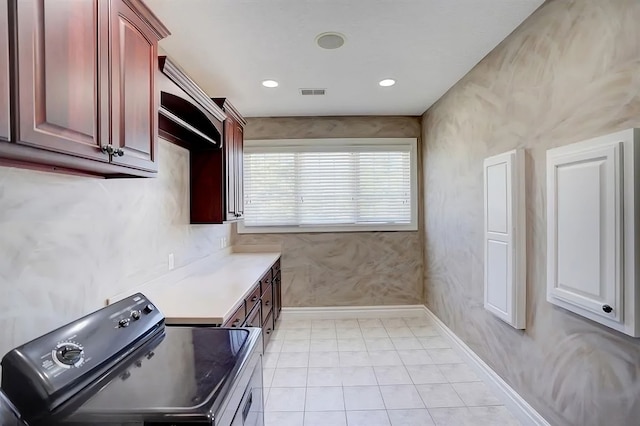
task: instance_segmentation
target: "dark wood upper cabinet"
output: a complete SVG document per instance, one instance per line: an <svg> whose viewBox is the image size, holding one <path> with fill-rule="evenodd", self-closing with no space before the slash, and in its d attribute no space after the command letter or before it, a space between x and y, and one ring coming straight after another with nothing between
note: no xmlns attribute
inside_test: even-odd
<svg viewBox="0 0 640 426"><path fill-rule="evenodd" d="M243 126L237 122L234 131L234 148L236 152L235 173L235 184L236 206L236 213L238 218L242 218L244 214L244 204L243 181L243 141L244 143Z"/></svg>
<svg viewBox="0 0 640 426"><path fill-rule="evenodd" d="M9 72L9 45L8 6L6 3L0 6L0 140L10 140L10 117Z"/></svg>
<svg viewBox="0 0 640 426"><path fill-rule="evenodd" d="M15 63L12 83L16 89L13 121L17 140L0 144L0 158L19 161L29 166L67 170L106 176L152 176L157 169L156 159L158 98L154 86L154 78L157 65L156 45L159 40L169 34L166 29L140 0L11 0L9 22L16 25L12 42L15 47L12 59Z"/></svg>
<svg viewBox="0 0 640 426"><path fill-rule="evenodd" d="M221 223L227 221L237 221L243 217L243 129L246 122L242 116L226 98L213 98L214 102L220 106L227 116L224 122L223 142L221 150L192 152L191 157L191 223Z"/></svg>
<svg viewBox="0 0 640 426"><path fill-rule="evenodd" d="M236 183L236 172L235 168L237 151L235 147L236 143L236 122L232 117L225 120L224 132L223 149L225 156L225 160L222 166L225 170L225 193L226 215L225 220L235 220L237 211L237 200L235 187Z"/></svg>
<svg viewBox="0 0 640 426"><path fill-rule="evenodd" d="M100 140L108 140L108 129L101 129L99 121L100 106L99 101L100 84L98 67L102 46L99 39L100 20L104 11L98 0L44 1L17 1L17 42L19 114L19 124L18 143L56 152L70 154L108 163L109 157L100 151Z"/></svg>
<svg viewBox="0 0 640 426"><path fill-rule="evenodd" d="M140 13L132 8L133 3L120 0L115 0L112 7L111 31L112 61L112 91L114 110L112 126L113 130L113 146L124 150L127 155L114 157L114 162L132 167L154 171L157 171L157 122L158 100L155 85L155 75L157 67L157 42L163 35L155 32L141 18Z"/></svg>

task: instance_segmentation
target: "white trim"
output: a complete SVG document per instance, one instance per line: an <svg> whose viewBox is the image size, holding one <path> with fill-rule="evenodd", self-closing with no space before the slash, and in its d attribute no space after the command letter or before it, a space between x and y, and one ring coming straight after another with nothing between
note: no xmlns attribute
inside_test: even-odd
<svg viewBox="0 0 640 426"><path fill-rule="evenodd" d="M247 152L266 152L276 147L294 147L298 148L302 147L314 150L322 150L329 149L333 151L337 148L342 148L346 149L356 147L371 147L372 145L384 147L388 147L407 146L417 144L417 138L309 138L307 139L245 139L243 143L243 149Z"/></svg>
<svg viewBox="0 0 640 426"><path fill-rule="evenodd" d="M375 225L371 224L363 225L333 225L311 226L245 226L243 221L238 221L237 230L238 234L287 233L327 233L350 232L370 232L383 231L387 232L408 231L418 231L417 223L403 224L385 224Z"/></svg>
<svg viewBox="0 0 640 426"><path fill-rule="evenodd" d="M406 317L417 317L424 316L424 305L390 305L388 306L379 306L317 307L283 307L281 313L283 319L288 320L319 319L344 319L367 318L383 318Z"/></svg>
<svg viewBox="0 0 640 426"><path fill-rule="evenodd" d="M424 311L449 341L457 352L463 356L466 361L501 400L510 411L523 425L540 426L551 426L548 422L492 369L456 335L433 313L428 308L424 307Z"/></svg>
<svg viewBox="0 0 640 426"><path fill-rule="evenodd" d="M322 138L316 139L245 140L243 145L244 153L276 151L282 152L288 149L292 152L309 151L331 151L342 150L346 151L403 150L408 147L410 155L411 217L409 223L372 223L336 225L286 226L246 226L243 219L237 223L237 234L287 233L320 233L394 231L418 231L418 184L418 161L417 138L348 138L336 139Z"/></svg>

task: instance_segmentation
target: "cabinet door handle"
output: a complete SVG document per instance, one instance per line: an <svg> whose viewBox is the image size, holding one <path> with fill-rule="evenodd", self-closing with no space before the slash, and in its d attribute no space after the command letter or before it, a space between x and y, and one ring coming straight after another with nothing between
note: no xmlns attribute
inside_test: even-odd
<svg viewBox="0 0 640 426"><path fill-rule="evenodd" d="M123 149L119 148L115 148L110 144L106 145L101 145L101 150L102 152L107 154L110 156L116 156L123 157L125 153Z"/></svg>
<svg viewBox="0 0 640 426"><path fill-rule="evenodd" d="M237 327L237 323L238 325L240 321L240 319L238 318L234 320L231 325L233 327Z"/></svg>
<svg viewBox="0 0 640 426"><path fill-rule="evenodd" d="M271 328L269 328L266 330L266 334L269 335L271 332L272 331Z"/></svg>
<svg viewBox="0 0 640 426"><path fill-rule="evenodd" d="M270 305L270 301L266 301L265 304L265 306L269 306Z"/></svg>
<svg viewBox="0 0 640 426"><path fill-rule="evenodd" d="M258 297L257 296L253 296L255 297L252 297L250 301L253 302L257 301Z"/></svg>
<svg viewBox="0 0 640 426"><path fill-rule="evenodd" d="M613 309L610 305L603 305L602 308L605 313L611 313Z"/></svg>
<svg viewBox="0 0 640 426"><path fill-rule="evenodd" d="M101 152L105 153L109 155L113 155L114 151L114 150L112 145L108 144L109 145L102 145L101 148Z"/></svg>

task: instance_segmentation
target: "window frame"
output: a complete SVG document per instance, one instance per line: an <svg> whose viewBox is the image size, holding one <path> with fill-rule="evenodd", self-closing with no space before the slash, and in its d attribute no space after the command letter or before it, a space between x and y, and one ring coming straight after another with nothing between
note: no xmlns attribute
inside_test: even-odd
<svg viewBox="0 0 640 426"><path fill-rule="evenodd" d="M262 152L274 151L281 152L283 148L288 148L297 152L307 151L331 151L338 147L342 149L353 147L358 148L379 146L382 151L385 147L398 146L405 146L409 147L410 167L410 209L411 221L407 224L323 225L259 226L244 226L244 219L239 221L237 225L237 233L242 234L287 233L324 233L347 232L365 232L418 231L418 163L417 138L341 138L337 139L320 138L312 139L244 140L244 150Z"/></svg>

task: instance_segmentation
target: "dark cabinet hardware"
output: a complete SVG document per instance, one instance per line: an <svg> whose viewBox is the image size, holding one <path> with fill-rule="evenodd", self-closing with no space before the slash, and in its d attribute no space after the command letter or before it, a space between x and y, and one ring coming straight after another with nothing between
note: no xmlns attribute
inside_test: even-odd
<svg viewBox="0 0 640 426"><path fill-rule="evenodd" d="M611 313L613 309L610 305L604 305L603 304L602 309L605 313Z"/></svg>

